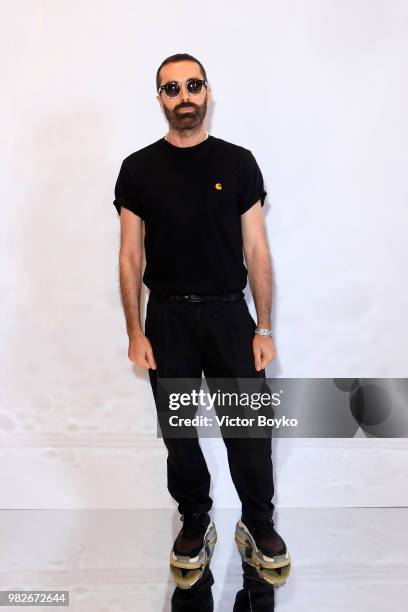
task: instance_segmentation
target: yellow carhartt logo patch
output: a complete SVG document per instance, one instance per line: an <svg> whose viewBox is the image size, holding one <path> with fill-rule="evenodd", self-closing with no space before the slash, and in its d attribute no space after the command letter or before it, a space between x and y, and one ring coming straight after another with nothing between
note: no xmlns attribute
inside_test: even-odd
<svg viewBox="0 0 408 612"><path fill-rule="evenodd" d="M222 189L222 184L218 182L214 185L215 187L215 189L220 190Z"/></svg>

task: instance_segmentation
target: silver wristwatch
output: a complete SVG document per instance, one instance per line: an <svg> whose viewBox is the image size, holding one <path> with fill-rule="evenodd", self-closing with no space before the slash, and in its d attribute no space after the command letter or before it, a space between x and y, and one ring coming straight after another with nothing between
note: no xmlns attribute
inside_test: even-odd
<svg viewBox="0 0 408 612"><path fill-rule="evenodd" d="M272 337L272 331L271 329L256 327L255 331L255 335L266 336Z"/></svg>

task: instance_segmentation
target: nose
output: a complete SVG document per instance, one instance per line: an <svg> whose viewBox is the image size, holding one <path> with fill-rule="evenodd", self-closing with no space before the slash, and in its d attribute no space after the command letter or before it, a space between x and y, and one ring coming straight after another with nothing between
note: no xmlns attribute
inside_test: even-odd
<svg viewBox="0 0 408 612"><path fill-rule="evenodd" d="M181 84L180 93L179 95L181 99L181 101L185 101L189 102L189 93L187 89L185 83Z"/></svg>

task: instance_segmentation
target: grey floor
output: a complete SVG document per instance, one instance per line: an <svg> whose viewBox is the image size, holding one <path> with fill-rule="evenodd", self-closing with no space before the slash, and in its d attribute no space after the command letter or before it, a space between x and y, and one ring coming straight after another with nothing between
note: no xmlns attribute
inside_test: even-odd
<svg viewBox="0 0 408 612"><path fill-rule="evenodd" d="M0 514L0 590L57 589L70 591L70 610L88 612L170 612L170 600L174 586L169 574L168 561L170 547L181 525L178 513L167 510L4 510ZM292 570L288 583L275 592L275 610L279 612L401 611L405 609L408 593L408 511L402 508L277 509L275 519L278 530L285 539L292 558ZM217 528L218 540L211 565L215 582L212 588L216 612L232 612L236 592L242 588L241 561L233 539L238 510L213 509L212 516ZM52 611L65 608L49 607Z"/></svg>

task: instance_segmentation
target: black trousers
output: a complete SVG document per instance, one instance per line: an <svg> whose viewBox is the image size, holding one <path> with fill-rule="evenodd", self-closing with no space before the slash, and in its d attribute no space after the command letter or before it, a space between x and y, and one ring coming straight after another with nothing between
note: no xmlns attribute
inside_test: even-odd
<svg viewBox="0 0 408 612"><path fill-rule="evenodd" d="M252 344L256 324L248 309L244 296L236 301L224 302L184 302L170 301L165 297L150 293L146 311L145 332L152 345L157 369L149 369L149 375L157 410L159 410L157 395L158 378L178 378L201 379L203 373L206 378L265 378L265 370L255 371ZM230 473L242 505L242 518L263 519L272 517L274 509L272 499L274 494L273 471L271 451L271 438L229 437L223 436L227 451ZM178 511L182 514L210 511L213 502L210 496L210 474L198 438L180 438L166 437L163 433L163 439L168 451L167 464L168 493L178 502Z"/></svg>

